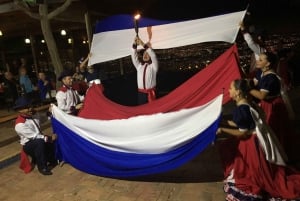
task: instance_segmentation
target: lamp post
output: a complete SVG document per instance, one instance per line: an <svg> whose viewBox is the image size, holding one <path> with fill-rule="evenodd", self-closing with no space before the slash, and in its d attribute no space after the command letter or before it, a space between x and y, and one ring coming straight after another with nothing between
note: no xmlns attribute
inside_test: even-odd
<svg viewBox="0 0 300 201"><path fill-rule="evenodd" d="M136 14L134 17L134 23L136 35L137 37L138 35L139 29L138 31L139 27L138 24L139 17L140 19L140 14Z"/></svg>

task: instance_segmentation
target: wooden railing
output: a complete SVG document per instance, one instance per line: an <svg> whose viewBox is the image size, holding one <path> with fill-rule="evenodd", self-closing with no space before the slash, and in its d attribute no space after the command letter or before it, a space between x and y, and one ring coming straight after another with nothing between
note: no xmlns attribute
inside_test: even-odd
<svg viewBox="0 0 300 201"><path fill-rule="evenodd" d="M9 115L4 117L0 117L0 123L4 123L8 121L16 119L18 117L19 113L21 110L17 111L15 112L17 113ZM45 104L47 105L43 105L41 106L35 107L36 111L43 111L48 109L50 105L51 104Z"/></svg>

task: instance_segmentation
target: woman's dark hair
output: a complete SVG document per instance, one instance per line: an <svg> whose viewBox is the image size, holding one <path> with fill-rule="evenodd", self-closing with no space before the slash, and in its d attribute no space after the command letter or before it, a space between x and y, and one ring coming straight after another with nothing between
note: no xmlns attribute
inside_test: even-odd
<svg viewBox="0 0 300 201"><path fill-rule="evenodd" d="M240 90L242 95L242 96L247 98L248 96L248 92L249 92L251 88L248 80L246 79L237 79L233 81L233 82L235 89Z"/></svg>
<svg viewBox="0 0 300 201"><path fill-rule="evenodd" d="M270 52L266 52L264 53L266 56L266 58L269 63L270 61L270 68L273 69L274 69L275 65L276 66L278 58L274 53Z"/></svg>

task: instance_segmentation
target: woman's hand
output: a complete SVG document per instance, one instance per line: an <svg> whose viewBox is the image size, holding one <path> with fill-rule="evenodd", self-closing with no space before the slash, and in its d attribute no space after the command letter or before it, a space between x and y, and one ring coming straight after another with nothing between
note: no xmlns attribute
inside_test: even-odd
<svg viewBox="0 0 300 201"><path fill-rule="evenodd" d="M218 135L222 133L222 128L218 128L216 132L217 136Z"/></svg>
<svg viewBox="0 0 300 201"><path fill-rule="evenodd" d="M243 21L240 21L239 25L242 32L243 30L244 32L245 28Z"/></svg>

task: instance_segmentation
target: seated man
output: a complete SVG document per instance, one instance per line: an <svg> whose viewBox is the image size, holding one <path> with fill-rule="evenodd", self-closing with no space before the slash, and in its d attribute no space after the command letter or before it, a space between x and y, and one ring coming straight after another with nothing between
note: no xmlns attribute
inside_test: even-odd
<svg viewBox="0 0 300 201"><path fill-rule="evenodd" d="M29 108L22 110L16 120L15 126L15 130L20 138L20 143L23 147L24 152L32 158L32 163L37 165L39 172L44 175L53 175L49 167L57 164L54 155L54 144L52 143L56 138L56 134L47 135L43 134L40 127L40 123L39 119L35 115L36 111L31 106Z"/></svg>

